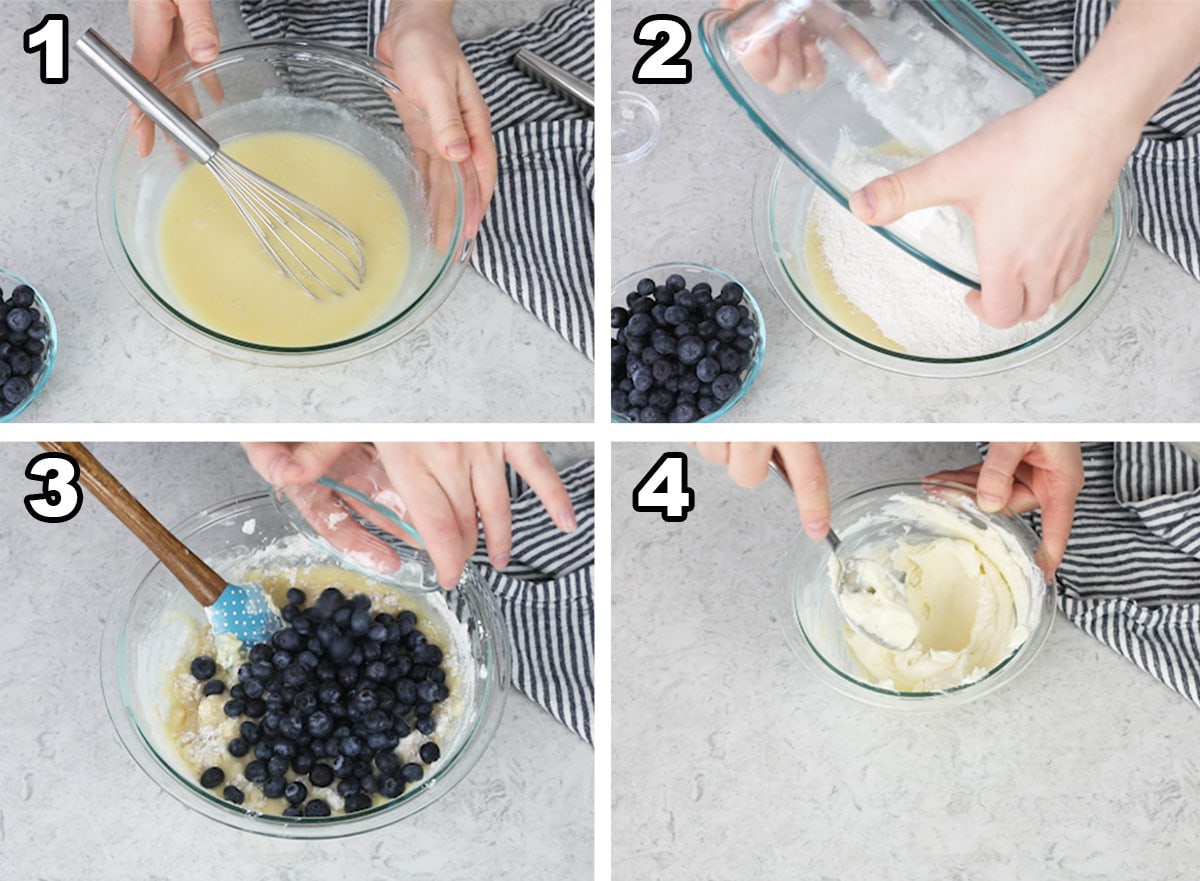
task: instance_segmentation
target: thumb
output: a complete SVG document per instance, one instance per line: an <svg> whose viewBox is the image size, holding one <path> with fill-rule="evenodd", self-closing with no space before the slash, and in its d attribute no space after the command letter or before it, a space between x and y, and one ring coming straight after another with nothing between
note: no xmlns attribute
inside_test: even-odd
<svg viewBox="0 0 1200 881"><path fill-rule="evenodd" d="M873 226L885 226L915 210L953 203L960 193L960 189L953 185L954 176L948 172L950 164L946 158L953 151L947 151L930 157L896 173L875 179L853 194L850 199L850 209L858 219Z"/></svg>
<svg viewBox="0 0 1200 881"><path fill-rule="evenodd" d="M428 117L436 148L446 159L456 163L468 160L471 156L470 138L462 119L458 101L452 85L447 83L438 83L435 91L429 95L424 108Z"/></svg>
<svg viewBox="0 0 1200 881"><path fill-rule="evenodd" d="M976 487L978 504L982 511L993 513L999 511L1008 503L1013 491L1014 476L1028 449L1028 444L992 442L979 472Z"/></svg>

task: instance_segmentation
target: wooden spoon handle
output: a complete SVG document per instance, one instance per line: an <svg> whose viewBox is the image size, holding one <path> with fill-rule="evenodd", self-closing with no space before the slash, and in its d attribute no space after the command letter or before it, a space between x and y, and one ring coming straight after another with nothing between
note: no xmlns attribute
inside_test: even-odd
<svg viewBox="0 0 1200 881"><path fill-rule="evenodd" d="M223 592L227 582L191 551L175 536L149 513L141 504L94 456L81 442L39 442L44 449L72 457L78 464L82 484L147 547L203 606L211 606Z"/></svg>

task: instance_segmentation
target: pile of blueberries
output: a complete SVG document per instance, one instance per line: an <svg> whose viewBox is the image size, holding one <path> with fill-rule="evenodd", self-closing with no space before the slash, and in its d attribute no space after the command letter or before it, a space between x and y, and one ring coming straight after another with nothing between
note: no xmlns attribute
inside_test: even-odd
<svg viewBox="0 0 1200 881"><path fill-rule="evenodd" d="M745 291L737 282L727 282L715 297L710 283L698 282L689 289L682 275L671 274L661 286L649 277L639 280L636 291L627 294L625 307L613 306L610 325L616 330L611 349L612 410L634 422L690 423L711 414L740 392L747 371L754 362L759 330L750 308L743 302Z"/></svg>
<svg viewBox="0 0 1200 881"><path fill-rule="evenodd" d="M376 793L390 800L424 777L424 766L440 759L440 748L430 739L419 747L420 762L402 763L395 749L413 728L428 736L434 733L433 706L448 697L442 650L417 629L417 616L411 611L371 614L369 596L348 596L331 586L309 606L304 590L291 588L281 612L287 626L250 649L248 662L240 666L223 709L228 716L240 720L239 736L227 742L228 753L239 759L253 754L242 774L268 797L286 799L285 817L325 817L332 812L327 800L309 797L309 787L334 787L343 799L346 814L370 808ZM216 677L216 662L204 654L193 659L190 668L206 696L225 694L226 684ZM211 766L200 776L200 785L213 790L225 783L224 770ZM246 794L234 784L224 785L224 798L241 805Z"/></svg>
<svg viewBox="0 0 1200 881"><path fill-rule="evenodd" d="M17 285L6 300L0 290L0 416L6 415L25 401L32 392L34 383L42 368L47 345L48 326L34 301L34 291L28 285Z"/></svg>

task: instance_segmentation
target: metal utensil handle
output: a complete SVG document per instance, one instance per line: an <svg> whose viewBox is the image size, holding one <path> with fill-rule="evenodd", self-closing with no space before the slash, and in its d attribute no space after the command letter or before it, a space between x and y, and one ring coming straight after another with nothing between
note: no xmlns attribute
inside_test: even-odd
<svg viewBox="0 0 1200 881"><path fill-rule="evenodd" d="M220 148L219 142L205 131L159 89L138 71L93 29L89 28L75 43L76 50L107 80L180 144L185 151L200 163L207 163Z"/></svg>
<svg viewBox="0 0 1200 881"><path fill-rule="evenodd" d="M520 69L554 88L576 103L594 112L594 89L593 85L523 48L516 53L515 62Z"/></svg>
<svg viewBox="0 0 1200 881"><path fill-rule="evenodd" d="M772 457L768 464L769 470L782 480L783 483L791 489L792 485L777 452L773 452ZM835 554L842 542L833 529L831 525L828 529L826 537Z"/></svg>

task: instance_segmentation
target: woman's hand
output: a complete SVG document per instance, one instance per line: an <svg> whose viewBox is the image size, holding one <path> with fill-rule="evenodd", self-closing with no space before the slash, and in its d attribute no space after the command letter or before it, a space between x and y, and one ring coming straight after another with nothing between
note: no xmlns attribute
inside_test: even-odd
<svg viewBox="0 0 1200 881"><path fill-rule="evenodd" d="M215 60L219 52L219 38L213 18L210 0L131 0L129 5L134 45L131 62L138 71L152 81L187 60L201 66ZM153 147L154 125L144 117L137 124L137 149L140 156L147 156ZM191 116L199 115L193 94L189 103L187 96L172 95L173 99ZM205 83L210 91L219 87L213 80Z"/></svg>
<svg viewBox="0 0 1200 881"><path fill-rule="evenodd" d="M1006 506L1016 513L1025 513L1041 507L1042 541L1038 560L1049 574L1060 565L1064 554L1073 520L1075 501L1084 483L1081 449L1079 443L992 443L983 462L965 469L937 473L929 479L952 481L976 487L978 507L987 512L997 512Z"/></svg>
<svg viewBox="0 0 1200 881"><path fill-rule="evenodd" d="M497 154L491 132L490 113L460 46L451 24L452 0L393 0L387 21L378 38L376 52L380 60L393 68L392 78L406 97L424 113L429 125L428 144L417 145L441 158L459 165L469 190L478 190L478 201L468 206L466 235L474 235L492 197L497 177Z"/></svg>
<svg viewBox="0 0 1200 881"><path fill-rule="evenodd" d="M734 482L741 487L753 487L759 485L766 477L773 459L786 476L794 494L802 525L806 533L813 539L823 539L829 528L830 506L827 474L817 445L813 443L696 443L697 449L705 459L714 464L727 467Z"/></svg>
<svg viewBox="0 0 1200 881"><path fill-rule="evenodd" d="M505 464L511 465L528 483L563 532L576 529L575 513L564 485L540 446L534 443L392 443L369 445L342 443L248 443L243 445L253 468L273 485L310 484L348 460L354 464L353 474L336 473L337 479L352 486L377 464L382 467L393 508L420 533L443 587L453 589L478 542L479 521L482 522L489 559L498 570L508 565L512 546L512 523ZM361 527L325 535L339 547L360 550ZM411 537L386 521L369 518L410 543ZM381 479L372 477L364 494L374 498L379 495ZM325 511L304 511L310 522ZM332 507L338 503L329 493L324 503ZM364 456L364 447L373 447L370 455Z"/></svg>

